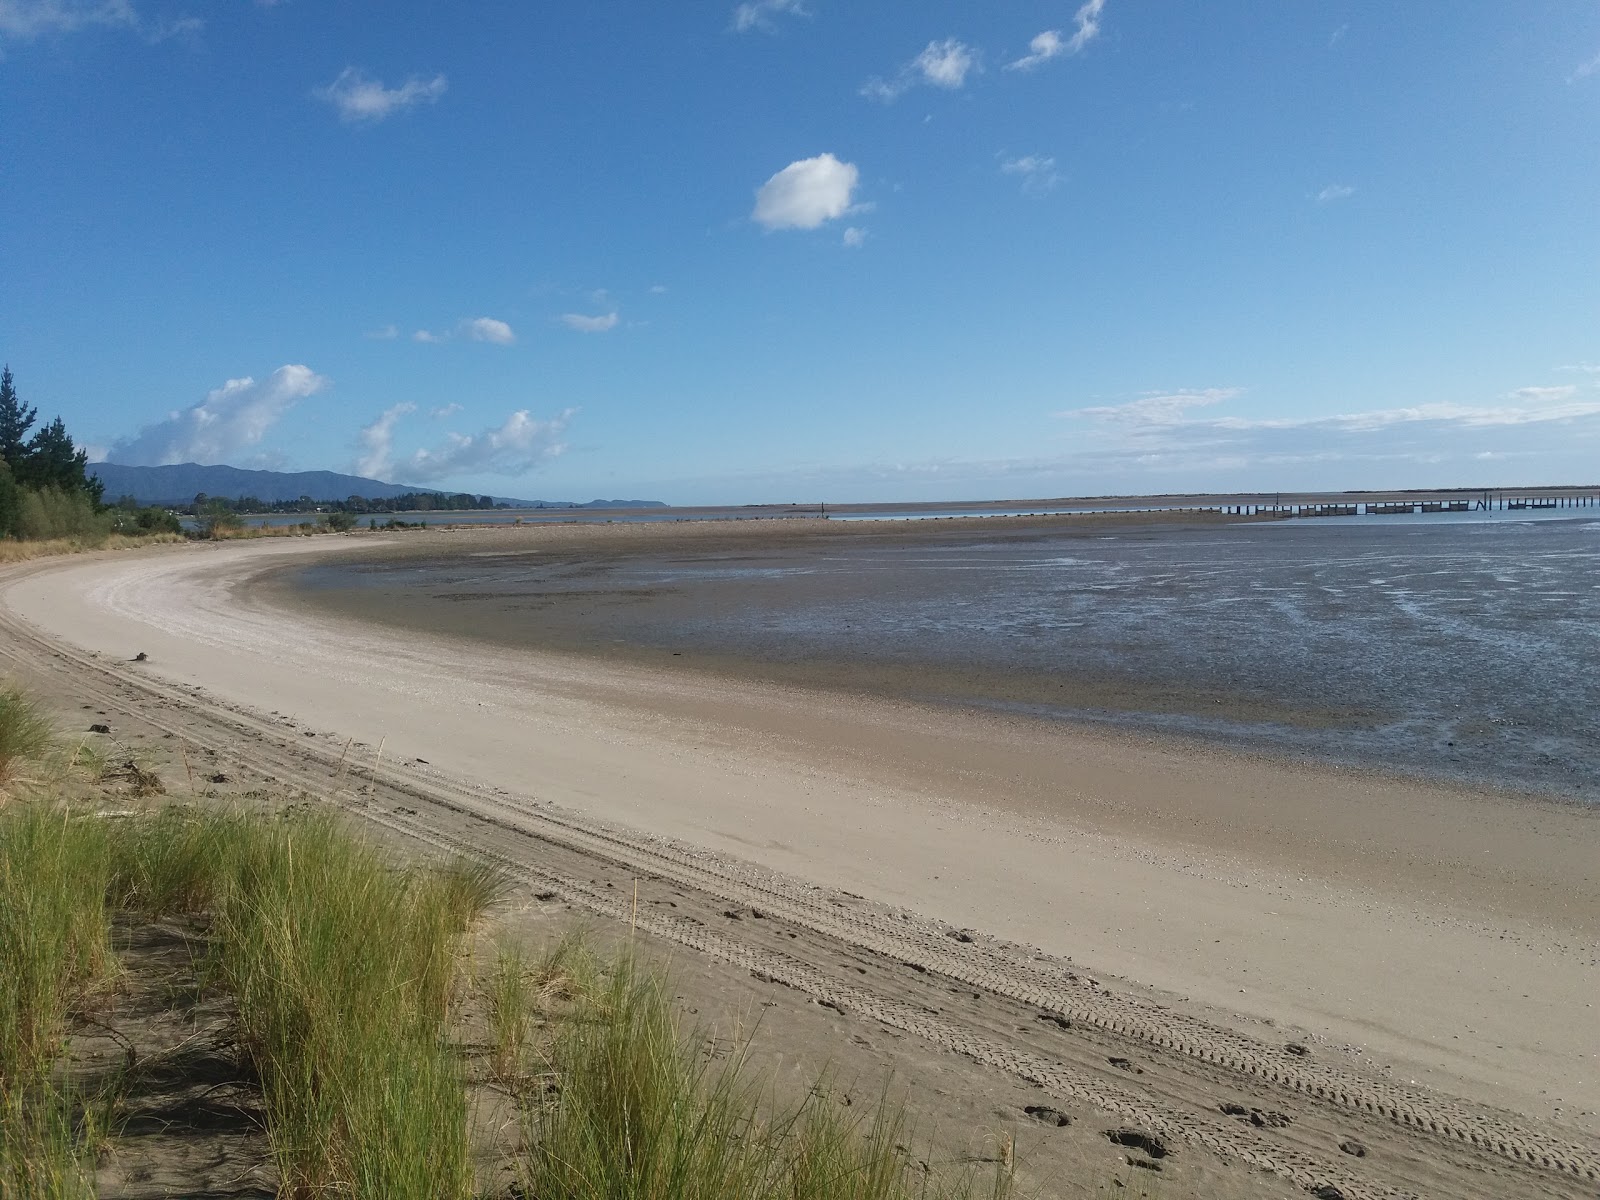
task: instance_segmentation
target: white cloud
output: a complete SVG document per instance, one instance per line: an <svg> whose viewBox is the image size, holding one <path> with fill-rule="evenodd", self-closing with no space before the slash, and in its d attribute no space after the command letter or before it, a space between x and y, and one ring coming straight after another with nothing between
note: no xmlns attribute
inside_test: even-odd
<svg viewBox="0 0 1600 1200"><path fill-rule="evenodd" d="M441 344L451 340L454 335L471 341L504 346L514 344L516 340L514 332L507 322L489 317L472 318L463 318L458 322L455 332L435 332L425 329L418 329L411 334L411 341L426 344Z"/></svg>
<svg viewBox="0 0 1600 1200"><path fill-rule="evenodd" d="M392 455L394 426L400 418L416 411L416 405L404 401L387 409L375 420L361 429L358 438L362 452L355 465L355 474L366 477L382 479L390 473L393 463Z"/></svg>
<svg viewBox="0 0 1600 1200"><path fill-rule="evenodd" d="M429 416L434 419L445 419L465 409L460 403L452 402L443 406L429 410Z"/></svg>
<svg viewBox="0 0 1600 1200"><path fill-rule="evenodd" d="M526 409L512 413L503 424L474 435L448 434L445 442L436 448L417 450L397 463L393 471L395 478L409 482L424 483L442 478L479 474L514 476L525 475L566 449L560 438L577 410L568 409L547 421L533 420Z"/></svg>
<svg viewBox="0 0 1600 1200"><path fill-rule="evenodd" d="M866 230L862 228L852 226L845 229L842 236L842 244L849 248L859 248L865 244L868 234Z"/></svg>
<svg viewBox="0 0 1600 1200"><path fill-rule="evenodd" d="M1000 168L1003 173L1020 177L1024 192L1038 194L1052 189L1060 180L1053 157L1042 155L1028 155L1016 158L1002 159Z"/></svg>
<svg viewBox="0 0 1600 1200"><path fill-rule="evenodd" d="M463 331L466 337L473 341L490 343L497 345L512 345L515 341L515 335L508 323L490 317L478 317L463 321Z"/></svg>
<svg viewBox="0 0 1600 1200"><path fill-rule="evenodd" d="M775 174L757 191L753 219L767 229L813 229L850 211L860 172L855 165L841 161L829 152L815 157L794 162Z"/></svg>
<svg viewBox="0 0 1600 1200"><path fill-rule="evenodd" d="M66 34L92 28L120 28L133 31L148 43L155 44L177 36L198 33L206 24L201 18L190 16L171 16L149 20L141 17L129 0L0 0L0 36L24 40L52 34Z"/></svg>
<svg viewBox="0 0 1600 1200"><path fill-rule="evenodd" d="M930 42L914 62L915 67L929 84L947 89L957 89L963 86L967 75L977 67L976 51L952 37L941 42Z"/></svg>
<svg viewBox="0 0 1600 1200"><path fill-rule="evenodd" d="M615 328L619 320L619 314L614 311L607 314L595 316L576 313L563 314L560 319L567 328L576 332L591 334L605 333Z"/></svg>
<svg viewBox="0 0 1600 1200"><path fill-rule="evenodd" d="M1538 403L1538 402L1567 400L1576 395L1578 390L1575 385L1559 385L1557 386L1529 386L1515 389L1508 398L1520 401Z"/></svg>
<svg viewBox="0 0 1600 1200"><path fill-rule="evenodd" d="M1059 30L1047 30L1038 34L1030 42L1030 53L1005 65L1004 69L1028 71L1065 53L1066 45Z"/></svg>
<svg viewBox="0 0 1600 1200"><path fill-rule="evenodd" d="M651 294L659 295L666 294L669 290L665 285L657 284L651 286L649 290Z"/></svg>
<svg viewBox="0 0 1600 1200"><path fill-rule="evenodd" d="M1106 0L1087 0L1075 13L1075 31L1066 46L1065 53L1073 55L1081 52L1087 44L1098 36L1100 31L1100 18Z"/></svg>
<svg viewBox="0 0 1600 1200"><path fill-rule="evenodd" d="M1595 57L1579 65L1568 79L1569 83L1600 74L1600 53L1596 53Z"/></svg>
<svg viewBox="0 0 1600 1200"><path fill-rule="evenodd" d="M394 340L398 338L399 334L398 328L393 323L377 329L369 331L363 336L371 340Z"/></svg>
<svg viewBox="0 0 1600 1200"><path fill-rule="evenodd" d="M956 90L963 86L969 74L981 71L978 51L953 37L938 41L932 41L890 80L874 77L861 87L860 93L868 98L891 102L915 85L926 84L948 90Z"/></svg>
<svg viewBox="0 0 1600 1200"><path fill-rule="evenodd" d="M333 105L345 123L376 122L421 103L435 101L447 90L447 80L442 73L427 81L415 75L398 87L388 89L380 81L367 78L364 72L354 67L346 67L330 85L314 90L315 95Z"/></svg>
<svg viewBox="0 0 1600 1200"><path fill-rule="evenodd" d="M68 33L95 26L108 27L116 26L137 27L138 18L129 0L0 0L0 34L21 39L28 39L51 33Z"/></svg>
<svg viewBox="0 0 1600 1200"><path fill-rule="evenodd" d="M1343 184L1330 184L1322 189L1316 196L1317 203L1322 204L1330 203L1345 199L1355 194L1355 187Z"/></svg>
<svg viewBox="0 0 1600 1200"><path fill-rule="evenodd" d="M1064 417L1083 417L1128 424L1170 424L1181 420L1190 408L1211 406L1243 395L1243 388L1181 389L1166 392L1156 391L1144 393L1134 400L1117 405L1088 407L1066 411L1056 415Z"/></svg>
<svg viewBox="0 0 1600 1200"><path fill-rule="evenodd" d="M174 412L164 421L145 427L136 435L118 441L110 450L109 461L134 465L165 465L189 462L219 464L260 443L270 428L301 400L323 389L330 382L304 365L284 365L259 384L252 378L233 379L209 393L204 401L185 410Z"/></svg>
<svg viewBox="0 0 1600 1200"><path fill-rule="evenodd" d="M733 11L732 26L738 32L742 33L757 29L771 31L777 28L773 18L779 15L810 16L802 0L748 0L737 5Z"/></svg>

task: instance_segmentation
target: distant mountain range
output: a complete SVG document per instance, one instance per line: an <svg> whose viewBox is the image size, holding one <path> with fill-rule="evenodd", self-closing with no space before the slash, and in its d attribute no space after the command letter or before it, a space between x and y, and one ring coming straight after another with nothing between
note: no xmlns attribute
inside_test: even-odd
<svg viewBox="0 0 1600 1200"><path fill-rule="evenodd" d="M439 489L388 483L373 479L327 471L286 472L242 469L224 465L183 464L162 466L131 466L108 463L91 463L87 472L100 478L108 501L131 495L141 504L169 505L190 504L198 493L230 499L252 496L267 502L292 501L308 495L314 501L344 500L354 495L377 500L415 493L450 494ZM570 508L574 509L664 507L664 502L640 500L547 501L494 497L496 502L519 508Z"/></svg>

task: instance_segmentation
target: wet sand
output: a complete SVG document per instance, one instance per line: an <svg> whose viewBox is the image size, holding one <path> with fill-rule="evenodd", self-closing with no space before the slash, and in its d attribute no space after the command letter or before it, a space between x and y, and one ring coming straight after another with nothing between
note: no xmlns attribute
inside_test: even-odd
<svg viewBox="0 0 1600 1200"><path fill-rule="evenodd" d="M1039 947L1258 1034L1270 1022L1396 1076L1584 1130L1600 1105L1600 961L1600 824L1591 809L1302 765L1165 741L767 682L432 635L286 605L282 590L261 586L263 573L332 553L500 553L535 545L569 553L594 544L704 544L703 538L816 537L817 531L744 527L728 534L687 526L621 530L533 529L202 547L62 565L8 586L5 602L33 622L81 646L124 658L146 651L150 670L264 711L277 710L475 779Z"/></svg>

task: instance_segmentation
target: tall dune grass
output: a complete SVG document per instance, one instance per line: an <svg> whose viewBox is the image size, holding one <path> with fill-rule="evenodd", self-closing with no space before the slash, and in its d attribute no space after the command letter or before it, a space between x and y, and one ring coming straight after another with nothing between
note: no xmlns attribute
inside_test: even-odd
<svg viewBox="0 0 1600 1200"><path fill-rule="evenodd" d="M288 819L168 812L131 831L115 887L120 899L154 913L209 912L217 976L236 1001L241 1046L262 1080L269 1133L286 1197L341 1196L426 1200L469 1196L471 1188L464 1067L445 1036L467 931L500 893L498 877L475 864L400 871L372 845L353 837L328 816L300 815Z"/></svg>
<svg viewBox="0 0 1600 1200"><path fill-rule="evenodd" d="M840 1107L823 1086L814 1087L802 1104L786 1109L772 1105L738 1058L717 1066L680 1030L665 977L624 956L602 969L591 959L573 972L583 983L550 1053L557 1098L529 1109L522 1191L541 1200L722 1200L956 1200L977 1195L978 1185L970 1173L943 1180L912 1166L900 1147L907 1137L902 1111L882 1103L861 1116ZM993 1198L1009 1194L1010 1174L1001 1168L986 1189Z"/></svg>
<svg viewBox="0 0 1600 1200"><path fill-rule="evenodd" d="M68 1088L53 1078L52 1068L64 1041L70 1011L107 970L110 958L106 886L111 855L102 825L73 818L64 808L31 802L0 810L0 1196L42 1200L93 1195L84 1147L74 1127L79 1106Z"/></svg>
<svg viewBox="0 0 1600 1200"><path fill-rule="evenodd" d="M43 759L53 745L53 732L51 723L27 693L13 684L0 684L0 794L14 782L24 763Z"/></svg>

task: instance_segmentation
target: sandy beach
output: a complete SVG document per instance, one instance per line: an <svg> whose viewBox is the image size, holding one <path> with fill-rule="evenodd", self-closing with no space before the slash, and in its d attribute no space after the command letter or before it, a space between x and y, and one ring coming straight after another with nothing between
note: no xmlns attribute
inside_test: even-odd
<svg viewBox="0 0 1600 1200"><path fill-rule="evenodd" d="M375 537L189 546L31 566L4 577L3 606L35 630L113 663L147 655L137 672L341 742L351 738L388 761L650 835L985 936L1066 963L1135 1002L1279 1047L1291 1041L1353 1079L1408 1088L1496 1111L1591 1149L1600 1089L1600 814L1586 807L1281 762L1149 738L749 681L695 671L488 645L284 607L283 591L257 584L264 571L330 554L377 554L394 540ZM406 547L481 552L521 539L765 537L749 525L736 530L501 530L415 535Z"/></svg>

